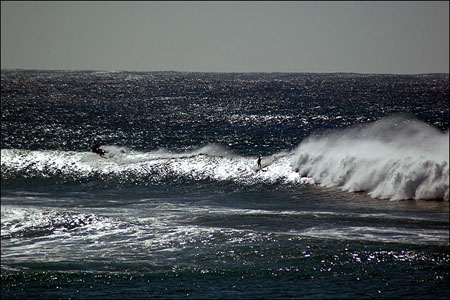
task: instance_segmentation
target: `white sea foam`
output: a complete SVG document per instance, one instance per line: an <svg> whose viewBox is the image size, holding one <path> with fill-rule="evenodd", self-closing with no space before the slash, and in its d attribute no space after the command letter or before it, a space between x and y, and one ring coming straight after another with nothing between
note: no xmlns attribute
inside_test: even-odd
<svg viewBox="0 0 450 300"><path fill-rule="evenodd" d="M31 176L45 178L56 176L67 176L68 180L99 175L112 180L118 179L118 184L135 183L159 182L176 177L182 180L204 180L227 181L243 184L268 183L293 184L318 183L326 187L339 187L345 191L366 191L371 197L396 200L403 199L440 199L449 200L449 132L443 133L437 129L417 120L402 116L393 116L376 122L333 131L325 134L311 136L303 141L296 150L289 152L281 152L262 158L262 170L257 169L256 157L239 156L222 145L211 144L195 149L178 152L162 149L151 151L135 151L125 147L111 146L103 146L109 153L103 158L93 153L68 151L34 151L11 149L1 149L2 172L6 169L5 176L16 173L26 177Z"/></svg>
<svg viewBox="0 0 450 300"><path fill-rule="evenodd" d="M85 152L51 151L34 151L11 149L2 149L2 167L12 176L16 174L27 177L49 178L55 176L66 176L68 180L100 175L112 180L119 179L120 183L126 183L128 179L145 183L149 180L153 182L159 182L163 179L176 177L182 180L204 180L229 181L241 184L268 183L305 183L308 179L300 177L290 166L291 153L285 152L262 158L262 170L257 169L257 157L246 157L237 155L221 145L209 144L202 147L181 152L176 152L163 149L147 152L131 150L125 147L111 146L102 147L109 152L104 158L93 153Z"/></svg>
<svg viewBox="0 0 450 300"><path fill-rule="evenodd" d="M440 199L449 200L449 132L443 133L437 129L417 120L400 115L396 115L370 124L361 125L317 136L312 136L303 141L297 149L292 161L292 166L303 176L310 176L317 182L326 187L337 186L346 191L365 191L374 198L388 198L393 200L406 199Z"/></svg>
<svg viewBox="0 0 450 300"><path fill-rule="evenodd" d="M388 242L414 244L425 244L448 245L448 231L444 229L434 229L400 228L392 226L375 227L365 226L356 226L340 227L338 226L334 228L313 227L300 231L291 231L290 234L301 236L340 240L359 240L383 242Z"/></svg>

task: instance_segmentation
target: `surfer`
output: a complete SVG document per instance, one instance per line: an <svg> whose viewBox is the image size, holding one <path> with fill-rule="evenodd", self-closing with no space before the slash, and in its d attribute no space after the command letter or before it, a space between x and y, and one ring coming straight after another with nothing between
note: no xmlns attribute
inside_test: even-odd
<svg viewBox="0 0 450 300"><path fill-rule="evenodd" d="M97 142L95 145L91 147L92 152L93 152L103 157L107 152L106 150L100 148L100 146Z"/></svg>
<svg viewBox="0 0 450 300"><path fill-rule="evenodd" d="M259 155L257 162L259 169L261 169L261 158Z"/></svg>

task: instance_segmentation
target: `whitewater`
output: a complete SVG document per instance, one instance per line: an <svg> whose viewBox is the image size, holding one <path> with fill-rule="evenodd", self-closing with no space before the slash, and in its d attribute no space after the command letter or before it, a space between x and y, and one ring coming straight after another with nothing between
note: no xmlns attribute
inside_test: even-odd
<svg viewBox="0 0 450 300"><path fill-rule="evenodd" d="M243 157L218 144L211 144L192 150L181 152L175 152L164 149L146 152L134 151L125 147L111 146L102 147L109 153L104 158L92 153L81 152L1 150L3 176L48 177L63 174L65 177L79 179L95 176L102 176L122 182L143 184L163 182L170 179L199 181L203 180L228 181L240 184L271 183L294 184L317 184L327 187L338 187L345 191L354 192L366 192L374 198L397 200L413 199L449 201L449 135L420 121L403 116L391 116L372 123L310 136L294 150L281 152L262 158L262 167L260 171L256 164L257 157Z"/></svg>
<svg viewBox="0 0 450 300"><path fill-rule="evenodd" d="M2 142L1 151L1 299L137 299L160 298L273 299L298 298L317 299L342 298L449 299L449 187L448 74L404 75L279 73L235 73L51 71L33 70L2 70L1 85ZM102 157L92 152L91 147L97 143L108 152Z"/></svg>
<svg viewBox="0 0 450 300"><path fill-rule="evenodd" d="M449 200L449 132L444 133L420 121L402 116L394 116L383 119L371 124L367 124L307 138L296 150L291 165L303 176L310 176L318 183L324 186L337 186L346 191L354 192L363 191L376 198L385 198L393 200L410 199L438 199Z"/></svg>

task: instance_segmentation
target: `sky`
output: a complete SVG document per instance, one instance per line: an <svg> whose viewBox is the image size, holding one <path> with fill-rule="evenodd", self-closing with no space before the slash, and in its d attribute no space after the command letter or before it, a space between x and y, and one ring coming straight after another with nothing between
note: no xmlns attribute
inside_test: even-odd
<svg viewBox="0 0 450 300"><path fill-rule="evenodd" d="M449 1L352 2L254 1L161 1L140 1L136 2L104 1L55 1L1 1L1 69L16 69L138 71L246 72L300 72L329 73L338 72L402 74L449 73Z"/></svg>

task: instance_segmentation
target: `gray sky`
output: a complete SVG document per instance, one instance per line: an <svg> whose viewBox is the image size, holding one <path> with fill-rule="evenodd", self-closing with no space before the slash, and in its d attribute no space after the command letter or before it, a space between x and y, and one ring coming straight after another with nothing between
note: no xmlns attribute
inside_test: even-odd
<svg viewBox="0 0 450 300"><path fill-rule="evenodd" d="M15 2L1 1L1 68L78 70L83 69L105 70L160 71L167 70L217 72L342 72L416 74L420 73L449 72L449 2L382 2L231 2L155 2Z"/></svg>

